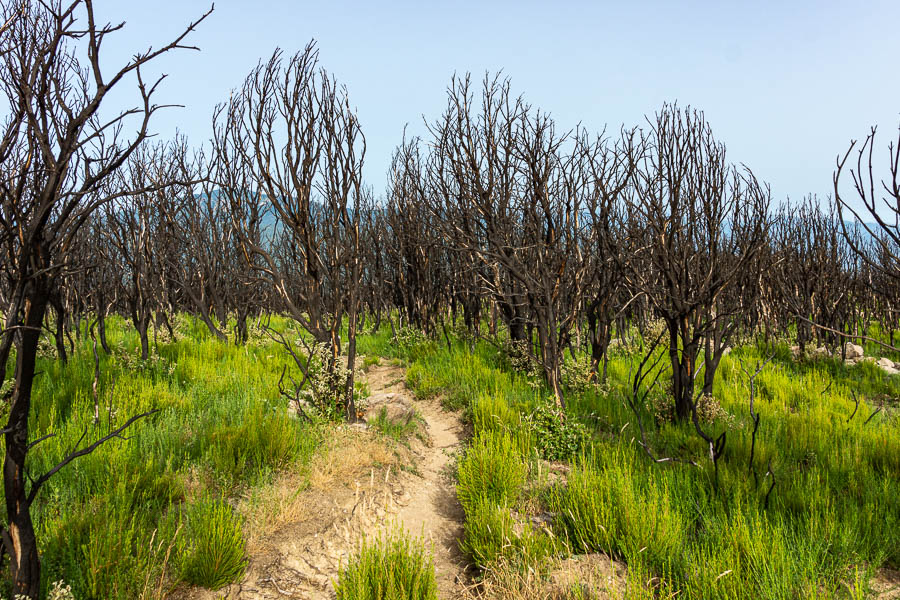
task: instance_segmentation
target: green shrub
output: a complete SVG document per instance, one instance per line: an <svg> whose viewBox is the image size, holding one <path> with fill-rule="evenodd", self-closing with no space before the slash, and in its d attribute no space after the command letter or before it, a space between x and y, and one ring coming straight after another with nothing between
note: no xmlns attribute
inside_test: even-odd
<svg viewBox="0 0 900 600"><path fill-rule="evenodd" d="M437 593L433 557L425 550L421 538L410 539L403 531L396 529L370 541L363 539L358 550L350 558L346 566L340 568L335 586L337 600L437 600Z"/></svg>
<svg viewBox="0 0 900 600"><path fill-rule="evenodd" d="M154 536L153 527L143 516L140 510L135 510L128 501L127 490L117 489L120 499L119 506L112 506L104 496L82 505L79 512L68 515L51 528L43 529L44 559L42 567L46 581L59 580L64 574L67 583L71 585L74 595L79 598L128 599L138 597L146 580L159 576L161 559L156 547L147 542ZM164 535L159 531L157 538Z"/></svg>
<svg viewBox="0 0 900 600"><path fill-rule="evenodd" d="M591 355L586 353L580 354L575 358L563 361L561 365L560 376L562 384L568 392L581 394L590 391L595 391L603 393L608 393L608 385L602 382L599 375L594 371Z"/></svg>
<svg viewBox="0 0 900 600"><path fill-rule="evenodd" d="M548 460L566 460L577 454L584 444L587 434L585 426L573 418L568 418L556 408L553 398L540 404L524 419L533 432L535 445L542 457Z"/></svg>
<svg viewBox="0 0 900 600"><path fill-rule="evenodd" d="M574 548L581 552L607 552L626 558L640 554L644 560L655 560L657 565L662 565L678 554L685 544L687 536L687 520L680 510L673 506L668 488L654 479L641 480L633 471L634 467L624 452L599 466L591 459L586 459L577 464L568 475L566 487L554 488L550 501L551 509L558 514L558 521Z"/></svg>
<svg viewBox="0 0 900 600"><path fill-rule="evenodd" d="M461 549L476 565L483 568L502 557L504 549L513 547L514 533L514 522L508 509L486 501L481 501L467 507L464 526L464 536L460 544Z"/></svg>
<svg viewBox="0 0 900 600"><path fill-rule="evenodd" d="M253 482L256 477L269 471L285 468L300 454L301 426L284 411L271 411L262 403L257 403L248 409L241 421L235 424L220 426L212 433L208 450L208 459L216 474L230 484L246 480Z"/></svg>
<svg viewBox="0 0 900 600"><path fill-rule="evenodd" d="M60 580L52 583L49 592L48 590L47 600L75 600L75 597L72 592L71 586L67 585L64 581Z"/></svg>
<svg viewBox="0 0 900 600"><path fill-rule="evenodd" d="M414 390L416 395L417 399L421 400L437 396L444 391L444 387L439 378L430 368L417 362L412 365L407 369L406 376L406 382L410 388Z"/></svg>
<svg viewBox="0 0 900 600"><path fill-rule="evenodd" d="M510 435L504 432L484 433L477 435L459 463L457 493L459 499L467 514L478 502L485 501L495 505L511 506L517 498L525 482L527 467Z"/></svg>
<svg viewBox="0 0 900 600"><path fill-rule="evenodd" d="M407 326L397 330L391 340L391 344L394 355L400 358L411 358L434 349L434 345L420 328L411 326Z"/></svg>
<svg viewBox="0 0 900 600"><path fill-rule="evenodd" d="M483 393L476 398L471 410L471 421L476 432L515 431L521 431L521 415L515 408L511 407L505 399L495 394Z"/></svg>
<svg viewBox="0 0 900 600"><path fill-rule="evenodd" d="M187 582L215 590L239 579L243 573L247 563L241 527L241 519L224 500L204 496L187 509L185 517L185 530L177 549L177 563L180 577Z"/></svg>
<svg viewBox="0 0 900 600"><path fill-rule="evenodd" d="M545 558L565 550L564 542L534 529L530 522L516 523L509 508L481 500L468 509L464 527L464 535L459 548L477 565L482 568L500 563L532 573L539 570Z"/></svg>

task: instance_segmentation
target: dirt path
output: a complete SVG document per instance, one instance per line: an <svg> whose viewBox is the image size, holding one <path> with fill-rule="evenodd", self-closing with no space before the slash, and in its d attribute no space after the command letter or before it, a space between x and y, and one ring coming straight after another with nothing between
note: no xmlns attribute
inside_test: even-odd
<svg viewBox="0 0 900 600"><path fill-rule="evenodd" d="M444 411L436 401L417 401L405 384L405 370L395 365L374 365L365 375L371 392L369 418L384 406L399 415L414 409L424 422L422 435L411 440L410 447L392 446L377 433L358 426L344 426L335 430L328 448L319 454L309 476L310 489L299 491L300 479L293 475L273 484L262 504L266 509L247 509L253 503L248 499L242 512L250 512L263 525L253 525L248 543L249 564L241 581L217 592L181 586L168 596L170 600L211 600L215 599L270 600L280 599L331 600L335 597L333 584L341 564L345 564L363 536L374 536L393 526L403 526L412 536L421 537L433 550L440 599L445 600L462 597L465 563L458 548L463 518L449 471L461 442L462 428L458 416Z"/></svg>
<svg viewBox="0 0 900 600"><path fill-rule="evenodd" d="M464 579L465 561L460 552L458 544L463 532L462 524L464 516L456 496L451 469L461 445L462 429L458 416L443 410L436 400L415 401L404 383L404 371L399 367L378 365L369 370L368 379L371 391L370 404L375 405L386 400L411 405L424 420L429 444L419 450L418 477L410 474L405 477L410 497L396 514L396 521L416 536L423 536L433 547L440 598L456 598L463 591L459 583Z"/></svg>

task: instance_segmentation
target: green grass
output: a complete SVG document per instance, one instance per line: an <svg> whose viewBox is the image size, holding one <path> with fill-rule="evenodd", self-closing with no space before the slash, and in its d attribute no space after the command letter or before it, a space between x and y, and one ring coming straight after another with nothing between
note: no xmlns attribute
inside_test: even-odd
<svg viewBox="0 0 900 600"><path fill-rule="evenodd" d="M406 417L393 422L389 417L387 407L382 406L374 418L367 420L368 426L383 435L391 438L399 442L405 442L414 434L418 431L422 421L421 416L412 408Z"/></svg>
<svg viewBox="0 0 900 600"><path fill-rule="evenodd" d="M694 459L700 466L652 463L639 445L638 426L623 397L630 388L629 369L635 359L619 349L611 354L608 386L568 391L569 419L582 422L589 432L580 453L574 454L566 485L536 482L535 460L546 453L547 440L526 418L549 394L542 384L510 372L494 348L480 342L470 354L458 343L451 352L435 344L409 365L408 382L420 395L440 395L453 407L463 406L474 431L473 442L459 466L459 497L466 513L464 551L478 565L510 564L537 569L543 555L603 551L625 562L629 570L629 596L650 593L632 583L660 577L666 592L682 598L828 598L865 597L867 582L879 566L900 566L900 421L897 416L900 381L867 364L846 367L836 359L795 362L786 344L774 347L776 357L757 378L756 410L761 415L752 473L749 466L751 434L748 382L739 365L764 360L773 349L740 348L722 360L713 394L722 409L707 426L715 435L726 430L728 443L720 463L719 494L714 491L713 469L704 446L690 424L655 423L650 409L641 411L651 447L659 455ZM551 535L516 526L511 511L528 510L537 497L538 508L555 514ZM766 509L764 500L772 481L769 465L776 482ZM521 494L522 487L541 487L537 493ZM862 401L852 420L855 393ZM527 477L521 476L522 464L530 466ZM865 423L883 401L884 408ZM665 402L663 387L654 393Z"/></svg>
<svg viewBox="0 0 900 600"><path fill-rule="evenodd" d="M457 494L463 508L468 512L483 503L510 508L514 504L524 485L527 472L526 464L515 444L508 434L493 435L487 432L477 434L458 464L458 477Z"/></svg>
<svg viewBox="0 0 900 600"><path fill-rule="evenodd" d="M185 534L177 548L176 561L180 578L192 584L216 590L240 578L246 566L245 546L241 529L241 519L224 500L205 496L189 506L185 516Z"/></svg>
<svg viewBox="0 0 900 600"><path fill-rule="evenodd" d="M722 360L713 393L721 410L707 426L714 433L728 432L716 494L707 451L690 426L656 421L648 406L641 410L649 444L658 455L694 459L700 466L651 463L640 446L636 419L624 401L634 357L619 348L611 353L607 386L580 385L566 392L568 429L560 429L543 414L550 393L540 382L513 372L494 346L453 341L452 348L408 331L394 339L387 326L359 338L359 351L371 365L380 357L407 365L407 382L419 397L438 396L448 408L461 410L474 436L458 464L458 493L465 512L463 551L482 568L500 564L540 573L543 558L600 550L628 563L628 597L674 594L679 598L864 598L867 582L878 566L900 566L900 377L889 377L869 363L848 367L833 359L794 361L785 343L770 348L740 347ZM43 343L31 417L32 439L52 434L29 454L29 471L36 475L52 467L83 437L91 441L140 411L162 409L91 455L78 459L49 480L33 508L46 584L64 579L79 600L152 597L159 583L182 576L214 587L239 577L242 552L238 518L223 501L262 487L281 469L303 470L324 434L322 427L290 417L275 385L283 367L291 364L279 347L257 332L246 347L219 343L195 320L179 317L179 340L160 340L150 361L138 361L138 337L120 318L109 319L110 356L102 355L98 420L94 422L93 363L89 342L83 335L66 366L56 360L51 345ZM346 597L433 597L433 571L421 545L394 537L365 545L338 578ZM776 357L757 378L757 409L761 418L751 475L747 378L739 367L766 358L774 350ZM205 577L186 574L192 553L214 559L213 550L196 551L197 536L221 540L212 545L235 550ZM572 465L565 484L539 478L541 458L565 459ZM395 582L401 596L357 596L376 582ZM376 416L374 427L390 437L405 438L412 432ZM541 510L555 515L547 530L532 527L523 516ZM272 324L289 335L300 335L287 319ZM771 484L770 465L776 481L766 509L765 498ZM644 584L655 577L661 589L651 592ZM399 584L414 574L422 585ZM188 530L208 521L209 530ZM426 595L402 595L413 588ZM662 387L653 396L665 402Z"/></svg>
<svg viewBox="0 0 900 600"><path fill-rule="evenodd" d="M371 539L363 539L358 549L340 569L335 584L335 592L338 600L437 600L437 592L433 557L425 548L422 539L408 537L401 529L393 529Z"/></svg>
<svg viewBox="0 0 900 600"><path fill-rule="evenodd" d="M52 467L84 436L83 444L97 438L134 414L157 407L161 411L132 425L123 439L113 439L87 457L79 458L51 478L39 495L33 510L46 587L53 581L64 580L78 599L131 599L156 592L158 582L178 578L171 555L175 547L184 547L188 530L178 526L180 513L192 514L196 503L207 497L233 497L271 481L273 474L283 469L303 470L322 437L322 428L289 416L276 386L283 367L290 364L283 351L258 332L244 348L211 339L204 325L186 317L177 318L178 341L160 339L152 359L140 361L137 335L121 318L111 318L107 326L112 355L101 354L99 422L94 423L93 362L89 338L83 335L67 365L57 361L51 347L39 360L31 417L31 437L56 434L29 453L28 470L36 475ZM286 330L290 326L283 318L275 323ZM240 575L232 570L227 579Z"/></svg>

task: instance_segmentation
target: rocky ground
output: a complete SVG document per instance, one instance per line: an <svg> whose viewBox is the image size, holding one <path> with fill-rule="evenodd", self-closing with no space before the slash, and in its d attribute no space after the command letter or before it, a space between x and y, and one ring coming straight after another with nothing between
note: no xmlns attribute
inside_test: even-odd
<svg viewBox="0 0 900 600"><path fill-rule="evenodd" d="M862 346L847 342L844 349L844 363L851 366L861 362L871 362L890 376L900 373L900 363L896 363L886 357L878 358L869 356L865 356L864 350ZM813 357L841 357L841 353L840 349L833 353L824 346L808 350L808 354ZM795 358L800 356L800 347L795 345L791 347L791 351Z"/></svg>

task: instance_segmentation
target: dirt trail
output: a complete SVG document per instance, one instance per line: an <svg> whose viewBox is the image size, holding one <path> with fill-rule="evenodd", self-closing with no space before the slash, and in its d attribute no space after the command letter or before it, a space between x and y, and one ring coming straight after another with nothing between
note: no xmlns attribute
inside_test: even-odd
<svg viewBox="0 0 900 600"><path fill-rule="evenodd" d="M409 501L396 513L396 520L413 535L424 536L426 543L432 543L440 598L452 598L460 596L465 562L457 546L463 531L462 524L464 516L456 496L455 487L449 469L461 445L462 429L458 416L443 410L436 400L415 401L404 383L404 370L395 366L375 366L367 373L371 391L370 404L375 405L383 398L410 404L425 421L429 445L419 449L418 477L409 474L405 477L410 496Z"/></svg>
<svg viewBox="0 0 900 600"><path fill-rule="evenodd" d="M398 415L413 409L424 421L423 439L413 438L409 450L401 446L399 459L374 432L358 426L346 426L336 431L330 448L321 458L308 491L297 492L295 478L273 486L275 514L262 535L254 536L248 547L249 565L241 581L217 592L181 586L169 596L170 600L210 600L215 599L270 600L291 598L311 600L332 600L335 596L333 587L340 565L345 563L363 536L377 535L393 525L402 525L412 536L424 538L425 544L433 549L440 599L447 600L464 596L465 562L458 549L463 517L448 470L461 443L462 429L458 416L444 411L436 401L417 401L405 384L405 370L395 365L373 365L365 375L371 392L369 418L383 406Z"/></svg>

